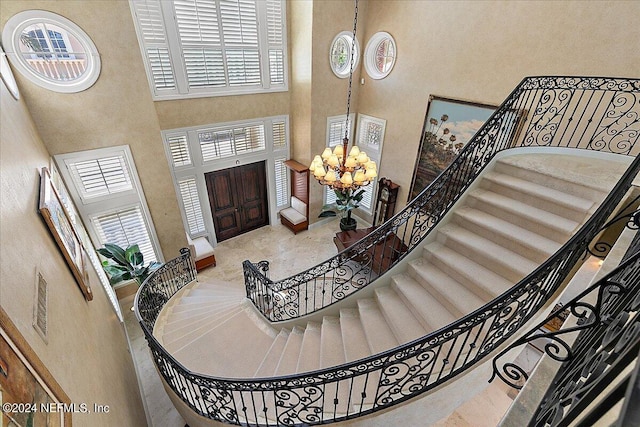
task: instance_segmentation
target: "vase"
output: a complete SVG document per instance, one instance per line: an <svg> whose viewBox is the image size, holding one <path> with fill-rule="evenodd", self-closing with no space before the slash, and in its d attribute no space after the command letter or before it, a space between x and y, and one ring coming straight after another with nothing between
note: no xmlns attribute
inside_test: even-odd
<svg viewBox="0 0 640 427"><path fill-rule="evenodd" d="M346 231L355 230L357 227L357 223L356 219L352 218L342 218L340 221L340 227L341 231Z"/></svg>

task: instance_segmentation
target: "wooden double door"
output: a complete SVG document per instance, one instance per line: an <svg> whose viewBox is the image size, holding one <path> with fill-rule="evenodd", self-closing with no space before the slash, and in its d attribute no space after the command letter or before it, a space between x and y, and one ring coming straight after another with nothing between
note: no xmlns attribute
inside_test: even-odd
<svg viewBox="0 0 640 427"><path fill-rule="evenodd" d="M222 241L268 224L269 220L267 199L265 161L211 172L205 174L208 196L216 232L217 241Z"/></svg>

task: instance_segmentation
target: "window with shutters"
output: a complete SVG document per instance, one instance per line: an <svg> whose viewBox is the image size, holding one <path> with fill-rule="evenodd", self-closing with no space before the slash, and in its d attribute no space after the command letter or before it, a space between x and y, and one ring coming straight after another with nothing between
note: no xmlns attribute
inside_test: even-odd
<svg viewBox="0 0 640 427"><path fill-rule="evenodd" d="M178 189L182 204L183 213L185 217L189 234L194 235L200 234L206 231L199 197L195 177L190 177L178 181Z"/></svg>
<svg viewBox="0 0 640 427"><path fill-rule="evenodd" d="M381 154L386 124L386 120L380 119L370 116L358 113L357 132L355 140L360 149L366 152L370 159L376 162L379 171L380 167ZM375 206L375 197L377 193L377 181L373 181L362 189L366 190L360 203L360 208L369 214L373 214L373 210Z"/></svg>
<svg viewBox="0 0 640 427"><path fill-rule="evenodd" d="M288 159L284 158L275 159L275 181L276 203L277 208L279 209L287 207L289 204L289 181L288 179L289 171L284 163Z"/></svg>
<svg viewBox="0 0 640 427"><path fill-rule="evenodd" d="M346 126L345 115L338 116L327 117L327 147L332 148L343 143L343 140L345 136L345 128ZM334 190L333 190L328 187L324 187L324 194L325 204L335 203L336 197ZM347 134L351 144L354 125L355 114L351 113L349 116L348 125L349 129Z"/></svg>
<svg viewBox="0 0 640 427"><path fill-rule="evenodd" d="M288 116L275 116L244 121L215 124L163 131L165 150L170 167L186 231L191 237L206 236L213 243L215 234L205 180L205 173L261 161L266 162L269 209L272 222L277 221L277 211L289 206L289 174L283 162L289 158Z"/></svg>
<svg viewBox="0 0 640 427"><path fill-rule="evenodd" d="M282 0L129 0L153 96L155 100L206 96L229 95L287 90L286 3Z"/></svg>
<svg viewBox="0 0 640 427"><path fill-rule="evenodd" d="M96 247L100 247L107 243L114 243L124 248L133 244L138 244L144 257L145 264L152 261L163 261L155 231L129 147L121 146L59 155L55 156L61 175L68 184L70 196L74 200L81 217L88 226L87 230ZM178 148L175 153L183 153Z"/></svg>

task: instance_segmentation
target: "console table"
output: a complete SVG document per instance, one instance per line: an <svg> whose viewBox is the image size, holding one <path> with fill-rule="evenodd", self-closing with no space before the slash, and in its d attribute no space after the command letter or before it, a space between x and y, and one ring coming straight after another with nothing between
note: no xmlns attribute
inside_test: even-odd
<svg viewBox="0 0 640 427"><path fill-rule="evenodd" d="M391 233L382 241L367 250L367 256L363 256L359 261L365 261L366 258L372 257L371 270L377 274L380 275L387 271L391 263L397 259L399 255L407 251L407 247L395 234ZM374 230L376 227L368 227L370 228L338 232L333 239L333 240L339 252L351 246Z"/></svg>

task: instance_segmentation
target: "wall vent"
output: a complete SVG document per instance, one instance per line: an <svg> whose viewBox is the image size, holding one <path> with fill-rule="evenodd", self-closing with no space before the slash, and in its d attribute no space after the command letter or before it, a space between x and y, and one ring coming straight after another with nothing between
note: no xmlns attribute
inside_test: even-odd
<svg viewBox="0 0 640 427"><path fill-rule="evenodd" d="M47 342L47 311L48 289L48 285L41 272L36 270L36 290L34 306L34 313L33 326L45 342Z"/></svg>

